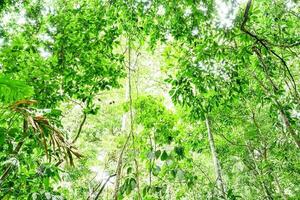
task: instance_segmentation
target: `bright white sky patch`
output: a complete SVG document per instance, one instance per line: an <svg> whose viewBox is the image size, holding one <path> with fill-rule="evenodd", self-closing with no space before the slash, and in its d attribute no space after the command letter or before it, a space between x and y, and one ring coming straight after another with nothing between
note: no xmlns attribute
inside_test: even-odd
<svg viewBox="0 0 300 200"><path fill-rule="evenodd" d="M233 25L234 20L236 17L239 7L242 3L246 2L246 0L237 0L235 5L232 4L231 1L225 2L227 1L221 0L216 0L215 3L217 14L217 16L215 20L216 25L221 28L231 28Z"/></svg>
<svg viewBox="0 0 300 200"><path fill-rule="evenodd" d="M44 42L49 42L53 43L54 41L54 39L50 36L48 34L42 33L43 34L38 34L38 36L37 36L39 40L43 41Z"/></svg>
<svg viewBox="0 0 300 200"><path fill-rule="evenodd" d="M189 7L185 9L184 13L184 17L189 17L192 13L192 11L190 7Z"/></svg>
<svg viewBox="0 0 300 200"><path fill-rule="evenodd" d="M91 166L90 169L92 172L96 174L95 179L98 182L105 181L110 177L109 173L102 168L103 167L97 166ZM113 176L107 184L107 187L112 187L114 185L115 179L114 180Z"/></svg>
<svg viewBox="0 0 300 200"><path fill-rule="evenodd" d="M8 24L12 17L10 16L12 15L6 13L6 15L5 13L3 17L2 18L2 22L4 25Z"/></svg>
<svg viewBox="0 0 300 200"><path fill-rule="evenodd" d="M2 38L0 38L0 47L3 46L4 42L4 39Z"/></svg>
<svg viewBox="0 0 300 200"><path fill-rule="evenodd" d="M48 30L52 33L54 33L58 30L56 28L52 26L48 26Z"/></svg>
<svg viewBox="0 0 300 200"><path fill-rule="evenodd" d="M157 14L157 15L161 16L165 15L165 9L163 5L161 5L158 7Z"/></svg>
<svg viewBox="0 0 300 200"><path fill-rule="evenodd" d="M39 47L38 50L40 54L42 57L47 59L48 58L51 56L51 52L48 51L41 47Z"/></svg>
<svg viewBox="0 0 300 200"><path fill-rule="evenodd" d="M22 18L18 18L16 22L17 22L18 25L24 25L26 22L26 18L24 17L20 17Z"/></svg>
<svg viewBox="0 0 300 200"><path fill-rule="evenodd" d="M103 161L105 158L107 153L104 151L100 151L97 157L97 158L99 161Z"/></svg>
<svg viewBox="0 0 300 200"><path fill-rule="evenodd" d="M78 3L77 3L73 5L74 9L78 9L77 10L81 8L80 4Z"/></svg>
<svg viewBox="0 0 300 200"><path fill-rule="evenodd" d="M166 42L173 42L174 40L174 38L172 34L168 31L167 32L165 35L165 39L168 41Z"/></svg>
<svg viewBox="0 0 300 200"><path fill-rule="evenodd" d="M195 36L197 36L199 32L198 28L196 26L192 31L192 35Z"/></svg>
<svg viewBox="0 0 300 200"><path fill-rule="evenodd" d="M296 118L300 119L300 112L295 109L294 108L291 112L291 116L294 118Z"/></svg>
<svg viewBox="0 0 300 200"><path fill-rule="evenodd" d="M208 9L206 5L202 2L200 2L197 7L198 10L204 12L202 13L206 14Z"/></svg>
<svg viewBox="0 0 300 200"><path fill-rule="evenodd" d="M55 7L54 9L55 5L54 6L55 2L56 1L50 0L45 0L44 3L44 4L43 8L41 12L43 16L50 15L48 14L53 15L55 14Z"/></svg>
<svg viewBox="0 0 300 200"><path fill-rule="evenodd" d="M14 21L17 22L15 23L19 25L23 25L25 24L27 20L26 19L26 11L25 9L21 9L19 13L13 12L8 12L4 13L4 14L1 21L4 26L9 26L10 23Z"/></svg>
<svg viewBox="0 0 300 200"><path fill-rule="evenodd" d="M287 0L286 3L286 9L289 10L290 10L296 7L298 5L292 0Z"/></svg>
<svg viewBox="0 0 300 200"><path fill-rule="evenodd" d="M194 66L199 68L200 70L209 74L217 78L220 78L225 81L229 81L230 79L229 75L228 74L232 69L232 67L227 64L223 61L221 62L217 62L212 60L210 63L205 63L201 61L199 61L196 63L194 63ZM193 59L191 60L197 60L195 59L191 58Z"/></svg>
<svg viewBox="0 0 300 200"><path fill-rule="evenodd" d="M152 4L152 0L136 0L136 3L140 3L144 4L144 11L147 11L149 8L150 10L150 8Z"/></svg>

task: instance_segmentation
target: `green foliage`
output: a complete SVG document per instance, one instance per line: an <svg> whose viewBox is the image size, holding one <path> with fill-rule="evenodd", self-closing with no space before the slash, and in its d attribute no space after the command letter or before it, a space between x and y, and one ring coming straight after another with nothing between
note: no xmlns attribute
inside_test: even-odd
<svg viewBox="0 0 300 200"><path fill-rule="evenodd" d="M21 81L13 80L6 76L0 76L0 102L5 103L11 103L15 101L29 97L33 95L33 89L29 86L25 84L25 83Z"/></svg>
<svg viewBox="0 0 300 200"><path fill-rule="evenodd" d="M173 114L165 108L165 106L161 103L161 99L157 99L151 96L142 96L137 99L134 103L134 108L138 109L137 110L136 119L137 123L138 123L142 124L147 131L151 130L155 132L155 139L156 139L158 143L171 143L173 139L176 132L173 128L175 124L175 118Z"/></svg>
<svg viewBox="0 0 300 200"><path fill-rule="evenodd" d="M120 199L247 199L251 200L270 199L299 199L300 168L299 164L300 126L299 21L299 1L293 0L228 1L224 0L178 1L173 0L129 1L119 0L109 1L87 0L80 1L46 0L31 0L22 2L6 0L0 2L0 193L0 199L113 199L114 194ZM117 177L120 185L115 189Z"/></svg>

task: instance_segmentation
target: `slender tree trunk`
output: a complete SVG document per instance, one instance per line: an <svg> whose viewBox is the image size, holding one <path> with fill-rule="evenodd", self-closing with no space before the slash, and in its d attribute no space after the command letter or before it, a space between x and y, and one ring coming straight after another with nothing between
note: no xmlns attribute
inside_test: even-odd
<svg viewBox="0 0 300 200"><path fill-rule="evenodd" d="M131 38L129 35L128 42L128 67L128 87L129 101L130 127L130 134L132 137L132 144L134 152L136 153L135 142L134 126L133 107L132 88L132 82L131 84L132 78L132 73L131 69L135 66L132 66L131 61ZM139 200L142 199L140 191L139 174L139 172L138 161L136 157L134 157L134 161L136 169L136 171L135 175L137 188L138 198Z"/></svg>
<svg viewBox="0 0 300 200"><path fill-rule="evenodd" d="M298 148L300 148L300 141L299 137L291 125L289 120L282 108L280 108L280 115L282 119L284 125L287 130L292 136Z"/></svg>
<svg viewBox="0 0 300 200"><path fill-rule="evenodd" d="M127 138L123 146L120 154L119 157L117 165L116 176L115 188L114 189L113 199L116 200L118 199L119 186L120 184L121 177L123 162L123 155L127 146L131 135L129 133L127 137Z"/></svg>
<svg viewBox="0 0 300 200"><path fill-rule="evenodd" d="M116 176L116 174L112 174L114 175L110 175L107 179L103 184L100 189L95 198L95 200L98 200L100 196L100 195L103 191L106 185L112 177Z"/></svg>
<svg viewBox="0 0 300 200"><path fill-rule="evenodd" d="M83 117L82 122L81 122L77 133L76 136L72 142L73 143L75 143L79 137L83 127L85 123L87 118L87 114L85 113L83 113Z"/></svg>
<svg viewBox="0 0 300 200"><path fill-rule="evenodd" d="M265 194L265 198L269 200L272 200L273 198L269 188L268 189L266 182L260 178L264 177L263 176L257 164L254 156L251 149L250 150L250 146L246 141L246 146L249 156L252 160L252 162L254 166L249 165L245 165L249 167L248 168L252 169L256 178L260 184Z"/></svg>
<svg viewBox="0 0 300 200"><path fill-rule="evenodd" d="M217 178L216 180L218 189L220 190L222 197L226 199L226 189L225 184L222 177L222 172L219 160L218 159L217 153L216 151L214 139L211 130L210 120L208 116L206 116L206 124L208 136L209 143L212 156L214 166L215 174Z"/></svg>
<svg viewBox="0 0 300 200"><path fill-rule="evenodd" d="M279 181L277 175L274 174L274 178L277 186L280 193L280 194L284 200L287 200L287 198L282 187L281 186Z"/></svg>
<svg viewBox="0 0 300 200"><path fill-rule="evenodd" d="M117 200L118 198L118 194L120 185L123 163L123 155L128 144L131 136L131 132L129 132L125 142L123 146L120 154L118 160L116 174L116 178L114 190L113 197L114 200ZM128 113L124 113L122 117L121 126L121 131L125 133L126 133L128 117ZM125 98L127 102L129 99L129 87L128 85L125 89Z"/></svg>
<svg viewBox="0 0 300 200"><path fill-rule="evenodd" d="M125 142L123 146L120 154L118 160L116 174L116 179L114 191L113 198L115 200L119 199L118 198L118 194L120 182L122 170L123 160L123 155L126 148L128 144L131 134L129 133ZM127 113L124 113L122 117L121 130L122 132L126 132L127 126ZM127 101L129 98L129 92L128 87L126 87L125 98Z"/></svg>
<svg viewBox="0 0 300 200"><path fill-rule="evenodd" d="M259 43L268 51L278 59L280 60L289 76L289 82L290 80L292 87L293 85L295 95L299 102L299 96L297 86L295 82L294 78L285 60L281 57L273 50L269 47L269 45L267 41L262 39L255 34L249 31L245 26L249 18L249 12L251 7L252 1L253 0L248 0L246 8L244 14L244 18L241 25L241 30L253 38ZM292 127L281 105L278 104L278 100L277 99L273 97L273 99L279 108L280 114L284 124L292 136L298 148L300 148L300 139L299 137ZM263 60L262 56L260 52L257 48L253 48L254 53L255 52L264 68L264 72L267 79L268 79L272 86L274 93L278 90L278 88L274 83L274 82L268 74L266 65ZM263 83L257 78L255 76L255 78L262 86L267 94L270 93L267 87L265 87ZM286 80L285 81L287 84Z"/></svg>
<svg viewBox="0 0 300 200"><path fill-rule="evenodd" d="M122 117L121 126L121 131L124 132L125 132L127 128L128 114L129 113L124 113ZM128 84L124 87L126 87L125 90L126 90L125 93L125 100L128 101L129 101L129 87L128 83L129 85L128 81L126 84Z"/></svg>
<svg viewBox="0 0 300 200"><path fill-rule="evenodd" d="M128 87L126 93L126 98L129 102L129 114L130 122L129 133L126 141L124 145L118 161L117 171L116 176L116 181L114 193L114 200L118 200L118 192L120 183L122 166L122 158L131 136L132 140L132 144L134 152L136 152L135 145L134 125L133 116L133 112L132 105L133 107L132 90L132 85L131 81L132 77L132 66L133 68L131 61L131 37L129 34L128 41ZM136 171L135 175L137 188L138 198L138 199L142 199L140 190L139 175L139 167L137 158L134 158L135 168L136 166ZM125 114L124 113L122 120L122 125L121 130L125 130L126 128L127 115Z"/></svg>
<svg viewBox="0 0 300 200"><path fill-rule="evenodd" d="M278 110L279 110L280 116L282 120L283 124L286 129L291 135L292 136L295 143L298 149L299 147L300 149L300 140L299 136L295 131L293 127L292 127L284 109L282 105L277 98L273 97L272 100L275 106L277 106ZM265 93L271 96L273 96L271 92L270 94L268 87L254 74L254 77L258 82L261 86ZM274 91L274 88L273 89Z"/></svg>

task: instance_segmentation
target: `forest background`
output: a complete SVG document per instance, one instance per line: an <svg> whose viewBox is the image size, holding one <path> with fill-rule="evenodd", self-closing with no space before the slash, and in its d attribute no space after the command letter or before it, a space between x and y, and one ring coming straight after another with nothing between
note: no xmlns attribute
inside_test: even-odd
<svg viewBox="0 0 300 200"><path fill-rule="evenodd" d="M231 199L300 199L300 165L299 161L300 135L300 98L299 94L300 58L300 2L295 0L81 0L2 0L0 7L0 199L143 199L147 200L162 199Z"/></svg>

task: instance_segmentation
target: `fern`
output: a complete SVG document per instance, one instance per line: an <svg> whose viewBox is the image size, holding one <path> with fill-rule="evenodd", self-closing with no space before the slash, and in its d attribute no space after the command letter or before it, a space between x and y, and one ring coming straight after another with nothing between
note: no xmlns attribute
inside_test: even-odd
<svg viewBox="0 0 300 200"><path fill-rule="evenodd" d="M12 80L9 78L5 76L0 76L0 102L5 103L9 103L22 99L26 98L32 95L33 95L33 91L32 87L29 86L24 83L24 82L16 80Z"/></svg>

